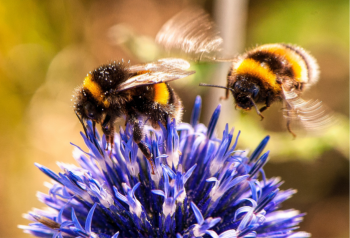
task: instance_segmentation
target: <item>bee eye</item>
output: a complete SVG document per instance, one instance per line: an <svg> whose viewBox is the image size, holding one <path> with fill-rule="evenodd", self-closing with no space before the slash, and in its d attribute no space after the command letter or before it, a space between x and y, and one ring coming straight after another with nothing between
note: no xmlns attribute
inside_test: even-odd
<svg viewBox="0 0 350 238"><path fill-rule="evenodd" d="M256 98L259 92L259 89L257 88L253 89L252 92L253 98Z"/></svg>
<svg viewBox="0 0 350 238"><path fill-rule="evenodd" d="M87 102L84 107L85 113L86 116L91 119L95 119L96 117L97 112L96 108L92 103L88 102Z"/></svg>

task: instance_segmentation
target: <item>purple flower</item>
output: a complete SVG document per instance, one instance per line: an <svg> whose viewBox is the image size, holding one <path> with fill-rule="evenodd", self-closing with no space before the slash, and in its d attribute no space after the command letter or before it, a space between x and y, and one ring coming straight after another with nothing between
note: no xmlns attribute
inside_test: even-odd
<svg viewBox="0 0 350 238"><path fill-rule="evenodd" d="M197 96L190 124L183 123L177 126L174 120L168 122L167 127L162 126L159 132L145 125L145 141L151 150L156 169L155 174L151 174L151 167L132 139L132 129L130 125L115 135L115 148L111 156L105 151L106 141L104 137L93 136L92 126L90 122L85 126L86 134L80 133L90 151L84 151L76 145L73 155L80 167L71 164L57 163L63 172L56 174L42 165L36 164L38 168L53 180L49 194L38 193L39 200L47 205L48 209L42 210L36 209L24 216L34 222L27 226L19 226L26 232L38 237L176 237L211 237L215 238L244 237L310 237L307 232L295 232L304 215L295 210L279 210L281 203L293 195L295 190L282 191L278 187L283 183L277 178L266 179L263 168L266 163L269 152L262 153L269 139L268 135L250 155L245 151L236 149L239 131L234 138L234 130L229 130L227 124L220 140L213 134L220 112L220 105L215 111L207 128L198 122L201 105L201 98Z"/></svg>

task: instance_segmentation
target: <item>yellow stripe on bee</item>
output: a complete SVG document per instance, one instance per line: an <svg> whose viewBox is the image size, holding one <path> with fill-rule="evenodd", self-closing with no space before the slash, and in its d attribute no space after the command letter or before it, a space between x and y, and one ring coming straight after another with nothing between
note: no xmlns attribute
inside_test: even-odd
<svg viewBox="0 0 350 238"><path fill-rule="evenodd" d="M164 105L168 103L169 97L169 93L167 85L164 83L160 83L158 84L154 84L154 101Z"/></svg>
<svg viewBox="0 0 350 238"><path fill-rule="evenodd" d="M306 63L300 55L294 51L285 47L285 46L278 44L272 44L270 45L264 45L257 48L262 48L260 49L265 50L270 53L273 54L280 56L286 59L289 63L290 64L293 71L295 80L301 82L308 82L308 75Z"/></svg>
<svg viewBox="0 0 350 238"><path fill-rule="evenodd" d="M261 80L263 84L268 84L268 87L272 89L273 91L277 92L281 90L281 86L277 83L276 79L276 75L266 66L266 67L262 66L259 62L253 59L244 59L236 65L235 69L235 73L237 74L244 75L249 75L256 78Z"/></svg>
<svg viewBox="0 0 350 238"><path fill-rule="evenodd" d="M92 95L94 99L101 103L106 107L109 107L109 101L105 100L102 91L100 87L96 82L92 80L92 75L90 74L88 74L85 78L83 82L83 88L89 91Z"/></svg>

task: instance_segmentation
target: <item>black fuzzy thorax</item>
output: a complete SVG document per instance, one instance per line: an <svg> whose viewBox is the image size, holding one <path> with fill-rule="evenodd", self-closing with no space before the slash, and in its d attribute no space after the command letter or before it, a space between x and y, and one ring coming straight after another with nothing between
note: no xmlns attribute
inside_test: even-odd
<svg viewBox="0 0 350 238"><path fill-rule="evenodd" d="M111 89L115 89L117 86L125 81L131 76L127 68L128 67L125 67L123 63L119 62L114 62L109 64L103 65L91 72L92 76L92 80L96 82L101 88L102 91L108 91Z"/></svg>

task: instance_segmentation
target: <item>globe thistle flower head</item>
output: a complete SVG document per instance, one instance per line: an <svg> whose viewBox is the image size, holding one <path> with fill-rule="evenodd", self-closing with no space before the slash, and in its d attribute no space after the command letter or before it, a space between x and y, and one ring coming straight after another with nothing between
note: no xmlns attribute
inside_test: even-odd
<svg viewBox="0 0 350 238"><path fill-rule="evenodd" d="M236 149L240 132L236 133L226 125L221 138L215 136L215 127L222 107L217 107L210 121L208 128L198 122L201 108L201 98L197 96L190 123L176 124L175 120L169 120L166 126L160 124L161 130L157 131L151 127L144 125L145 136L144 140L151 150L155 167L155 173L151 174L152 168L138 148L132 137L132 126L128 125L115 135L114 150L110 153L104 149L107 148L106 138L93 132L92 122L87 122L81 134L89 150L84 152L78 145L74 145L73 156L79 165L57 163L63 171L57 174L42 165L36 164L39 169L53 180L51 184L47 183L49 194L38 193L38 199L48 207L44 210L35 209L24 217L34 222L26 226L19 226L26 232L38 237L101 237L105 238L128 237L212 237L216 238L241 237L309 237L308 232L295 232L304 215L293 209L280 210L281 203L292 196L296 191L291 189L284 191L278 189L282 183L279 178L266 178L263 168L267 161L269 151L262 153L270 137L265 137L255 150L249 155L248 151Z"/></svg>

